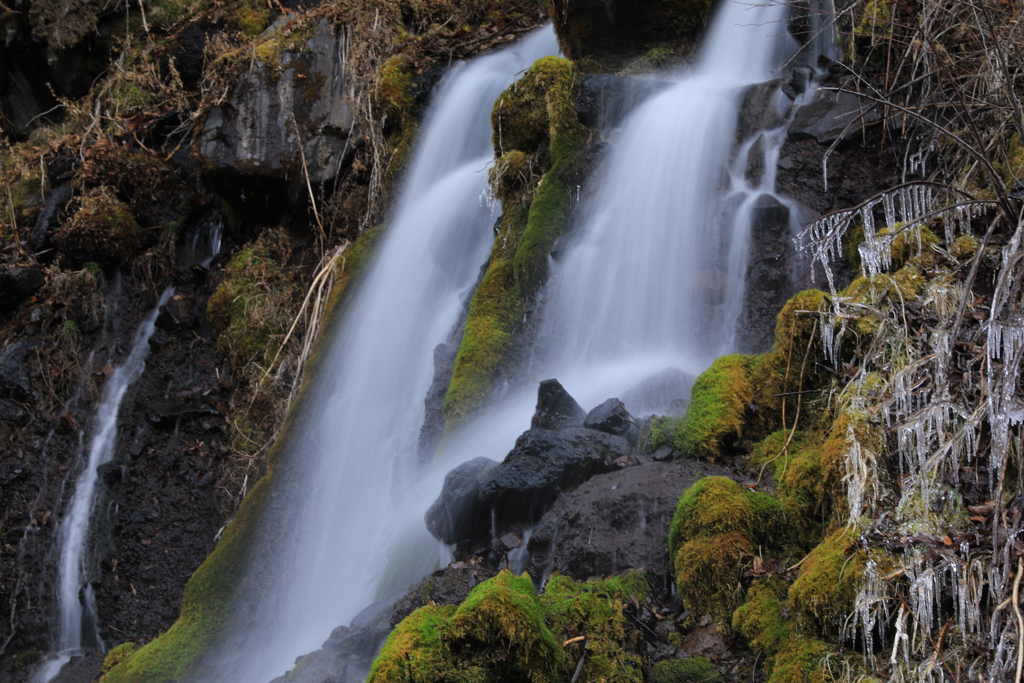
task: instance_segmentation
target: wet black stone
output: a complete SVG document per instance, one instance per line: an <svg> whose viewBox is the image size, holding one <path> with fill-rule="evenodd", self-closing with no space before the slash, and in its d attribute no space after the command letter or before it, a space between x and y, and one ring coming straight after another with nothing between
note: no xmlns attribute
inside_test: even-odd
<svg viewBox="0 0 1024 683"><path fill-rule="evenodd" d="M531 423L531 429L542 429L555 430L582 426L586 413L556 379L549 379L541 382L538 389L538 402Z"/></svg>

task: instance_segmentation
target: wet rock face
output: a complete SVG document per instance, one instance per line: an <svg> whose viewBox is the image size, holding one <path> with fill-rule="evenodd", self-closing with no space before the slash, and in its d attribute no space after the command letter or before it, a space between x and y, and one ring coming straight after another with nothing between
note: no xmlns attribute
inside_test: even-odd
<svg viewBox="0 0 1024 683"><path fill-rule="evenodd" d="M602 58L640 54L660 43L671 41L676 44L694 41L703 30L716 0L549 0L549 13L553 21L563 53L570 59Z"/></svg>
<svg viewBox="0 0 1024 683"><path fill-rule="evenodd" d="M608 74L587 74L582 77L579 85L575 106L580 122L589 128L600 129L609 129L618 126L629 113L648 98L671 86L671 83L643 78L630 78Z"/></svg>
<svg viewBox="0 0 1024 683"><path fill-rule="evenodd" d="M546 429L551 430L582 426L586 413L556 379L549 379L541 382L538 391L538 400L535 412L531 422L531 429Z"/></svg>
<svg viewBox="0 0 1024 683"><path fill-rule="evenodd" d="M796 113L788 129L789 138L794 141L808 139L813 139L822 144L828 145L837 140L848 140L860 134L863 128L880 120L881 116L872 106L870 102L865 101L850 93L845 92L827 91L810 103L800 108Z"/></svg>
<svg viewBox="0 0 1024 683"><path fill-rule="evenodd" d="M427 527L431 534L446 544L454 544L464 540L484 538L489 532L489 510L478 499L482 482L493 468L497 467L499 463L484 457L479 457L460 465L449 472L446 476L441 494L428 510L425 517Z"/></svg>
<svg viewBox="0 0 1024 683"><path fill-rule="evenodd" d="M668 528L681 492L704 476L724 473L723 469L703 462L684 459L670 463L655 462L595 476L574 491L564 494L543 517L531 536L528 546L530 557L527 568L533 578L538 581L555 570L579 580L616 574L630 568L644 568L664 583L656 588L668 587L671 581L667 544Z"/></svg>
<svg viewBox="0 0 1024 683"><path fill-rule="evenodd" d="M518 438L515 446L501 465L491 470L486 481L481 484L479 499L483 504L494 507L499 532L514 525L529 525L536 521L558 496L561 491L575 488L594 475L613 470L615 459L628 455L631 451L629 443L623 438L587 429L575 428L561 431L541 430L529 430Z"/></svg>
<svg viewBox="0 0 1024 683"><path fill-rule="evenodd" d="M26 299L34 294L45 284L46 278L41 270L34 268L7 268L0 271L0 313L7 313L14 309Z"/></svg>
<svg viewBox="0 0 1024 683"><path fill-rule="evenodd" d="M737 340L740 351L746 353L760 353L768 350L772 344L777 313L793 293L793 285L790 281L790 268L793 258L791 246L790 209L770 195L765 194L758 197L752 210L750 240L752 246L747 268L746 285L743 310L737 328Z"/></svg>
<svg viewBox="0 0 1024 683"><path fill-rule="evenodd" d="M252 70L242 75L226 103L211 109L199 138L197 147L203 179L221 196L265 223L269 221L266 211L281 212L289 199L301 197L306 193L303 156L310 182L316 185L334 180L355 151L348 139L354 116L346 100L347 78L343 58L343 38L334 35L328 23L322 20L301 53L282 52L274 66L257 63Z"/></svg>

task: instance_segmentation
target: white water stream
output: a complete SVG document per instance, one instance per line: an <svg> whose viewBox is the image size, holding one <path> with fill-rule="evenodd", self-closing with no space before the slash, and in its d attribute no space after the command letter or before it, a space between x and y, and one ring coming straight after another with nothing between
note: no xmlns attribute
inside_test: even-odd
<svg viewBox="0 0 1024 683"><path fill-rule="evenodd" d="M88 552L93 509L97 505L99 477L97 469L115 456L118 431L118 419L124 397L129 389L142 375L150 349L149 341L156 329L155 325L160 309L174 294L174 287L168 287L161 294L156 305L143 319L136 330L128 356L113 369L103 386L98 406L92 420L87 451L82 453L86 461L77 479L73 496L61 520L58 538L60 549L57 592L59 631L58 650L47 657L34 675L34 683L48 683L73 656L87 650L105 650L98 629L95 597L91 583L92 560ZM186 247L185 262L207 266L219 251L223 226L219 221L210 225L209 234L194 236Z"/></svg>
<svg viewBox="0 0 1024 683"><path fill-rule="evenodd" d="M499 94L539 57L558 53L553 31L548 27L510 48L454 66L440 85L426 120L402 193L377 252L348 305L302 402L309 407L285 456L305 473L288 486L303 507L293 530L282 576L271 595L260 596L259 624L233 636L230 643L245 642L241 652L226 646L204 674L206 681L265 681L290 669L296 657L318 648L334 627L347 621L373 601L397 533L389 512L402 506L416 473L418 435L424 416L424 399L433 377L433 349L450 334L490 252L494 220L483 199L493 153L490 138L490 113ZM426 552L436 561L436 545L427 541ZM404 585L419 577L411 574Z"/></svg>
<svg viewBox="0 0 1024 683"><path fill-rule="evenodd" d="M286 487L304 506L291 538L272 595L262 596L257 626L242 626L204 672L204 681L263 681L290 669L296 657L318 648L332 629L390 590L400 589L429 571L438 559L437 546L424 531L423 512L437 494L445 470L478 454L500 460L529 423L537 388L487 408L447 443L432 472L416 482L416 440L424 415L423 401L433 374L432 350L452 329L490 248L492 218L479 202L491 156L488 116L496 95L533 61L556 50L550 29L514 48L457 67L444 81L427 121L401 201L376 257L343 319L302 405L310 406L288 451L308 473ZM580 238L553 271L541 341L556 353L538 352L537 377L558 377L585 408L628 391L647 378L662 378L655 391L640 389L631 408L664 407L664 398L683 396L685 385L716 357L732 349L743 297L749 226L743 210L775 180L771 172L754 188L728 168L743 87L767 79L797 47L784 28L788 8L726 2L720 9L695 67L631 115L617 133L595 204L584 217ZM732 192L733 213L735 220L724 217L725 196Z"/></svg>

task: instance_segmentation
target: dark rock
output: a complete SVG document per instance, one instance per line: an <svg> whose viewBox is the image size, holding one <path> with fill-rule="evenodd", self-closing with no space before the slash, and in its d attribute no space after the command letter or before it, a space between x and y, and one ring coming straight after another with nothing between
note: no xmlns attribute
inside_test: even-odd
<svg viewBox="0 0 1024 683"><path fill-rule="evenodd" d="M538 389L538 399L536 409L531 421L531 429L540 429L555 430L582 426L586 413L556 379L549 379L541 382Z"/></svg>
<svg viewBox="0 0 1024 683"><path fill-rule="evenodd" d="M319 650L297 658L295 668L283 676L274 679L269 683L362 683L366 679L374 657L390 631L396 602L394 597L371 605L358 614L349 625L335 628Z"/></svg>
<svg viewBox="0 0 1024 683"><path fill-rule="evenodd" d="M111 486L121 482L123 478L123 468L121 464L115 461L109 461L102 464L97 467L97 475L106 485Z"/></svg>
<svg viewBox="0 0 1024 683"><path fill-rule="evenodd" d="M676 45L692 44L703 31L714 0L566 0L548 4L563 55L576 61L590 57L603 58L616 55L632 55L641 54L658 43L671 42Z"/></svg>
<svg viewBox="0 0 1024 683"><path fill-rule="evenodd" d="M197 148L205 182L238 209L258 217L263 224L282 211L289 201L306 201L305 172L301 170L303 154L310 182L317 185L335 180L355 151L349 137L354 118L347 99L344 35L335 35L328 22L324 19L300 53L284 52L275 66L259 64L243 73L225 104L211 108L197 143ZM303 152L298 151L300 138Z"/></svg>
<svg viewBox="0 0 1024 683"><path fill-rule="evenodd" d="M881 117L870 102L865 101L850 93L833 91L823 93L819 98L799 108L789 126L788 135L791 140L812 139L823 145L829 145L839 139L846 140L859 135L863 127L879 121Z"/></svg>
<svg viewBox="0 0 1024 683"><path fill-rule="evenodd" d="M649 463L593 477L574 491L562 495L534 529L528 545L530 560L526 568L535 580L540 580L554 570L579 580L616 574L630 568L644 568L664 584L655 588L661 590L671 585L667 544L668 528L680 495L688 487L704 476L726 473L721 468L691 459L684 459L669 463Z"/></svg>
<svg viewBox="0 0 1024 683"><path fill-rule="evenodd" d="M787 25L788 33L801 45L805 45L811 41L815 27L809 0L794 0L789 4L790 10L790 15Z"/></svg>
<svg viewBox="0 0 1024 683"><path fill-rule="evenodd" d="M748 154L745 172L745 178L752 187L756 187L760 186L764 173L766 160L765 155L765 135L758 135L756 139L749 149Z"/></svg>
<svg viewBox="0 0 1024 683"><path fill-rule="evenodd" d="M425 516L426 525L431 534L446 544L454 544L464 540L485 538L490 532L489 507L481 504L478 499L482 482L493 468L499 464L485 457L478 457L458 466L446 474L441 494L430 507Z"/></svg>
<svg viewBox="0 0 1024 683"><path fill-rule="evenodd" d="M611 471L615 460L632 450L624 438L582 428L558 431L532 429L522 434L502 464L490 471L480 487L479 501L489 507L494 506L498 534L515 525L531 525L539 519L562 491L572 490L594 475Z"/></svg>
<svg viewBox="0 0 1024 683"><path fill-rule="evenodd" d="M194 420L205 417L220 416L220 412L207 404L188 401L165 400L151 402L146 413L146 420L152 426L159 429L173 429L184 421Z"/></svg>
<svg viewBox="0 0 1024 683"><path fill-rule="evenodd" d="M458 349L458 343L440 343L433 349L434 375L426 396L424 400L425 408L424 421L420 431L418 446L420 461L425 464L432 458L444 435L445 427L445 416L443 410L444 401L451 378Z"/></svg>
<svg viewBox="0 0 1024 683"><path fill-rule="evenodd" d="M792 99L796 99L800 95L807 91L813 77L813 73L811 69L807 67L797 67L792 70L790 77L782 87L782 92Z"/></svg>
<svg viewBox="0 0 1024 683"><path fill-rule="evenodd" d="M584 125L596 129L607 129L616 127L633 109L653 95L669 87L671 83L649 79L630 78L608 74L586 74L581 79L575 102L575 106L578 118Z"/></svg>
<svg viewBox="0 0 1024 683"><path fill-rule="evenodd" d="M36 393L30 380L29 371L27 367L27 360L42 343L39 338L30 337L16 342L0 353L0 387L11 393L14 398L27 401L35 398Z"/></svg>
<svg viewBox="0 0 1024 683"><path fill-rule="evenodd" d="M764 194L756 200L751 212L750 257L748 262L744 306L738 326L738 346L744 353L759 353L769 349L774 338L774 331L777 314L791 294L789 265L791 260L790 209L770 195Z"/></svg>
<svg viewBox="0 0 1024 683"><path fill-rule="evenodd" d="M738 117L736 137L737 142L745 140L760 131L769 130L782 126L791 103L780 89L787 79L779 78L769 81L753 85L747 88L743 95Z"/></svg>
<svg viewBox="0 0 1024 683"><path fill-rule="evenodd" d="M673 449L667 446L661 446L651 455L651 459L657 462L670 462L676 459L677 456Z"/></svg>
<svg viewBox="0 0 1024 683"><path fill-rule="evenodd" d="M695 629L683 640L681 649L689 655L704 657L714 662L726 659L731 655L734 643L732 639L715 624L709 624Z"/></svg>
<svg viewBox="0 0 1024 683"><path fill-rule="evenodd" d="M36 293L46 282L45 274L40 269L23 267L0 269L0 312L8 312L14 309L26 299Z"/></svg>
<svg viewBox="0 0 1024 683"><path fill-rule="evenodd" d="M189 301L182 295L174 295L160 309L154 325L159 329L170 332L185 330L193 328L196 322L196 315L193 302Z"/></svg>
<svg viewBox="0 0 1024 683"><path fill-rule="evenodd" d="M98 652L91 652L84 655L72 657L70 661L63 666L57 676L51 679L51 683L91 683L99 678L105 654Z"/></svg>
<svg viewBox="0 0 1024 683"><path fill-rule="evenodd" d="M187 267L175 269L171 274L172 283L176 286L201 286L205 283L209 273L208 269L198 264L194 264Z"/></svg>
<svg viewBox="0 0 1024 683"><path fill-rule="evenodd" d="M49 244L51 240L60 228L60 214L66 207L73 195L73 190L70 182L64 182L45 196L43 208L37 216L30 238L30 244L34 250L39 251Z"/></svg>
<svg viewBox="0 0 1024 683"><path fill-rule="evenodd" d="M391 624L392 628L416 609L430 603L441 605L460 604L475 586L494 575L496 571L475 558L467 562L455 562L425 578L410 588L404 596L395 603Z"/></svg>
<svg viewBox="0 0 1024 683"><path fill-rule="evenodd" d="M28 413L18 405L10 401L0 399L0 421L4 422L15 423L23 421L28 417Z"/></svg>
<svg viewBox="0 0 1024 683"><path fill-rule="evenodd" d="M635 418L629 413L622 401L616 398L610 398L590 411L586 416L583 425L587 428L620 436L627 436L631 433L638 431Z"/></svg>

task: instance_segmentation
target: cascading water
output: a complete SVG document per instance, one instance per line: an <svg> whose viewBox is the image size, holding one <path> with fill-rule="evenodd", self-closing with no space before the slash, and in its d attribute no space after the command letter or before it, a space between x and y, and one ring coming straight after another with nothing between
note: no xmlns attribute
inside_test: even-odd
<svg viewBox="0 0 1024 683"><path fill-rule="evenodd" d="M87 553L93 509L97 501L99 475L97 468L111 460L115 454L118 431L118 419L123 399L129 389L142 375L150 349L149 342L156 329L155 325L160 309L174 295L174 288L168 287L161 294L156 305L143 319L136 330L129 354L110 374L103 387L97 409L92 421L91 433L85 462L76 482L74 493L61 522L59 531L60 555L58 574L59 641L57 651L46 659L35 675L34 683L48 683L74 655L83 651L105 649L97 627L95 598L90 580L91 559ZM222 222L212 223L208 234L199 235L191 240L184 256L185 262L207 266L220 249Z"/></svg>
<svg viewBox="0 0 1024 683"><path fill-rule="evenodd" d="M557 377L583 405L592 405L612 395L621 395L632 411L665 410L669 400L685 395L686 376L693 378L715 358L734 349L736 328L743 303L749 234L749 212L727 209L773 189L774 174L767 173L759 188L731 182L727 167L736 129L743 87L767 79L798 46L780 27L789 9L782 4L754 5L728 1L720 7L694 69L673 86L641 105L624 123L609 156L595 206L586 211L576 243L553 270L542 340L553 351L542 367L544 376Z"/></svg>
<svg viewBox="0 0 1024 683"><path fill-rule="evenodd" d="M203 674L208 681L262 681L289 669L296 657L318 647L332 630L372 602L396 534L387 512L399 506L417 472L417 441L424 414L423 400L433 376L433 349L451 333L491 247L493 218L482 199L492 155L489 121L495 99L527 67L542 56L558 53L552 29L544 29L517 45L454 67L441 85L422 128L423 132L398 204L382 242L353 300L349 301L336 333L303 399L302 427L287 446L290 470L288 489L297 492L298 513L278 579L271 594L261 597L259 626L240 625Z"/></svg>

